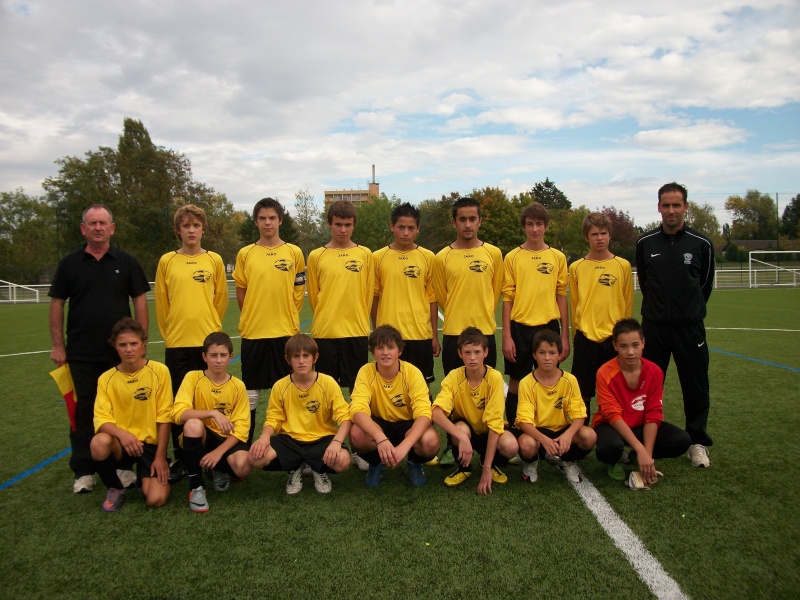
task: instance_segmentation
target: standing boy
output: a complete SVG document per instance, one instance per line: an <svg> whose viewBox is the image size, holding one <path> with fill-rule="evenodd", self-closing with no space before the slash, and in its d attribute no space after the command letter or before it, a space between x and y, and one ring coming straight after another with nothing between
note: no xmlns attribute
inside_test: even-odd
<svg viewBox="0 0 800 600"><path fill-rule="evenodd" d="M174 396L188 371L205 369L202 353L203 340L209 333L221 330L224 315L229 303L225 268L220 254L202 249L201 243L206 224L205 210L189 204L178 209L174 216L174 231L182 246L177 250L166 253L160 258L155 279L155 301L158 326L165 343L165 362L170 372ZM185 474L185 465L179 439L183 428L179 425L172 425L172 439L175 459L170 466L172 484L177 483Z"/></svg>
<svg viewBox="0 0 800 600"><path fill-rule="evenodd" d="M422 465L436 455L439 449L439 437L431 423L431 407L424 377L418 368L399 359L405 345L399 331L390 325L380 325L369 335L369 347L376 360L365 365L359 370L355 387L351 395L351 414L353 425L350 435L354 449L370 465L365 481L367 487L377 487L380 483L384 467L395 468L406 456L410 482L415 488L424 485L426 478Z"/></svg>
<svg viewBox="0 0 800 600"><path fill-rule="evenodd" d="M230 484L229 476L244 478L250 473L247 440L250 424L249 404L243 382L227 373L227 368L233 356L233 343L225 332L213 332L205 338L202 348L202 356L207 366L206 370L189 372L184 379L176 397L172 413L173 422L183 425L183 446L190 487L189 506L195 512L207 512L209 508L204 487L202 468L211 470L215 489L220 492L226 491Z"/></svg>
<svg viewBox="0 0 800 600"><path fill-rule="evenodd" d="M520 221L526 235L526 242L509 252L504 259L504 270L502 320L503 352L505 359L505 373L510 376L506 401L506 416L512 427L516 419L519 381L530 374L534 365L534 353L533 340L537 332L546 329L561 335L559 360L564 361L570 352L568 313L566 294L567 282L566 258L562 252L547 245L544 236L549 224L549 213L541 203L533 202L522 211Z"/></svg>
<svg viewBox="0 0 800 600"><path fill-rule="evenodd" d="M502 484L507 482L507 477L497 466L504 464L518 452L518 445L513 433L504 430L504 404L502 375L492 367L483 364L488 352L488 340L477 328L468 327L458 336L458 353L465 365L452 371L445 377L432 409L432 420L444 430L453 449L453 453L458 456L458 468L443 481L449 487L458 486L472 475L471 464L474 450L480 454L482 470L477 492L484 495L492 494L492 482Z"/></svg>
<svg viewBox="0 0 800 600"><path fill-rule="evenodd" d="M590 245L589 253L583 258L576 260L569 268L570 293L573 319L573 356L572 371L579 383L588 418L591 414L591 399L595 394L596 375L598 368L616 355L612 343L611 334L614 324L621 319L631 317L633 312L633 286L631 266L628 261L612 254L609 249L611 230L611 219L604 213L597 212L587 215L582 224L583 235Z"/></svg>
<svg viewBox="0 0 800 600"><path fill-rule="evenodd" d="M708 447L714 443L706 430L710 404L708 371L709 355L704 324L706 305L713 288L715 268L713 245L707 238L685 224L685 216L688 209L687 189L675 182L663 185L658 192L658 209L662 217L662 223L660 227L641 236L637 242L636 255L637 274L642 295L642 327L647 343L645 357L657 364L665 375L672 355L675 361L682 390L687 432L693 442L687 456L694 467L709 467Z"/></svg>
<svg viewBox="0 0 800 600"><path fill-rule="evenodd" d="M262 389L268 389L289 373L289 366L284 357L284 347L289 338L299 332L299 313L303 305L305 289L305 261L301 249L280 239L280 229L285 213L284 207L276 199L264 198L256 203L253 209L253 219L259 231L259 240L238 251L233 277L240 311L239 331L242 338L241 347L242 378L246 387L250 406L251 422L248 441L252 440L257 403Z"/></svg>
<svg viewBox="0 0 800 600"><path fill-rule="evenodd" d="M635 319L622 319L614 325L612 335L613 345L618 355L603 365L597 373L598 411L594 416L593 425L597 435L596 457L609 466L608 472L610 477L621 481L626 477L620 460L626 444L635 452L639 470L645 486L649 486L656 478L654 458L672 458L685 454L691 443L689 435L678 427L663 421L663 374L658 366L642 357L645 344L640 324Z"/></svg>
<svg viewBox="0 0 800 600"><path fill-rule="evenodd" d="M433 288L433 253L417 245L414 241L419 231L420 211L409 203L403 203L392 211L390 228L394 237L394 242L374 253L375 275L375 295L372 311L373 325L390 324L399 330L405 343L403 359L420 369L429 385L434 379L434 357L439 355L440 349L438 335L438 314Z"/></svg>
<svg viewBox="0 0 800 600"><path fill-rule="evenodd" d="M316 491L327 494L333 489L327 472L342 473L350 467L350 453L344 443L352 425L348 406L344 400L339 385L329 376L315 371L315 364L319 356L316 341L309 335L297 334L290 338L285 347L285 357L291 368L291 374L277 382L272 388L264 426L260 438L254 442L250 450L250 462L253 467L274 470L279 469L288 471L287 494L299 494L303 485L302 464L307 464L311 470Z"/></svg>
<svg viewBox="0 0 800 600"><path fill-rule="evenodd" d="M109 341L118 354L120 361L118 365L102 374L98 380L94 416L95 435L91 441L90 448L99 476L107 488L107 495L102 507L107 513L119 510L125 498L125 490L115 469L130 469L135 463L142 491L148 506L156 508L164 505L170 495L169 468L166 456L168 446L173 398L169 371L165 365L146 359L147 332L140 323L126 316L114 326Z"/></svg>
<svg viewBox="0 0 800 600"><path fill-rule="evenodd" d="M522 475L523 480L533 482L538 480L538 460L540 456L551 457L557 459L568 480L574 483L581 481L581 471L576 462L588 454L595 445L597 437L590 427L585 426L586 412L577 381L572 375L561 370L558 366L563 350L561 336L552 330L543 329L534 336L533 347L537 366L533 372L521 380L519 388L519 403L515 425L523 432L519 438L519 453L524 463Z"/></svg>

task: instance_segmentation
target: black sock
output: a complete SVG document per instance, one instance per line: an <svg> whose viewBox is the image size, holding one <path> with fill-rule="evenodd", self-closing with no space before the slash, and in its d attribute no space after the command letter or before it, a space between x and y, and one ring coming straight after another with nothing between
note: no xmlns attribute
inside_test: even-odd
<svg viewBox="0 0 800 600"><path fill-rule="evenodd" d="M183 442L183 453L189 479L190 490L195 488L204 486L202 470L200 466L200 461L202 458L204 448L203 447L202 438L195 438L184 435Z"/></svg>
<svg viewBox="0 0 800 600"><path fill-rule="evenodd" d="M112 454L103 461L95 461L96 470L101 480L106 487L110 489L123 489L123 486L116 472L117 464Z"/></svg>
<svg viewBox="0 0 800 600"><path fill-rule="evenodd" d="M250 444L252 443L253 435L254 435L255 423L256 409L250 409L250 415L251 419L247 443Z"/></svg>
<svg viewBox="0 0 800 600"><path fill-rule="evenodd" d="M513 428L515 427L515 423L517 410L518 400L518 394L516 393L508 392L506 398L506 417L509 423L509 426Z"/></svg>

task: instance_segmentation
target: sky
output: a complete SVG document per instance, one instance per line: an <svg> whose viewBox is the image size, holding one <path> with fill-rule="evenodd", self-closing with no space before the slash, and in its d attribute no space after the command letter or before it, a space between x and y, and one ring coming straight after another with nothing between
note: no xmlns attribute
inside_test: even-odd
<svg viewBox="0 0 800 600"><path fill-rule="evenodd" d="M751 189L779 195L779 211L800 189L800 8L798 0L561 1L447 0L262 1L94 1L47 2L0 0L0 190L42 195L41 181L58 173L54 160L117 144L125 116L142 120L155 144L187 155L195 178L227 196L237 209L249 210L263 196L277 197L292 210L296 190L307 189L321 207L324 189L366 189L374 163L381 191L412 203L489 186L501 188L512 196L549 177L578 206L612 206L629 214L641 226L658 220L656 193L661 184L675 180L689 187L689 200L712 204L721 223L729 222L724 199Z"/></svg>

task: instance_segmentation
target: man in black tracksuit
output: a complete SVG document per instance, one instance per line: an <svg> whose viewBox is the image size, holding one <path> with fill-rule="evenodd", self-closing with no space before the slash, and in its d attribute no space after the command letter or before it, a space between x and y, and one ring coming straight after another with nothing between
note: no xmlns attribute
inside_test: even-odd
<svg viewBox="0 0 800 600"><path fill-rule="evenodd" d="M709 380L708 376L709 354L703 320L706 314L706 305L713 287L715 262L712 243L705 236L685 225L684 221L688 206L686 188L675 182L660 187L658 209L662 217L662 225L657 229L644 233L637 242L636 261L638 281L643 294L642 319L645 340L644 357L656 363L666 375L671 353L677 368L683 396L687 432L693 442L687 455L695 467L709 467L707 447L712 445L712 440L706 431L709 408Z"/></svg>

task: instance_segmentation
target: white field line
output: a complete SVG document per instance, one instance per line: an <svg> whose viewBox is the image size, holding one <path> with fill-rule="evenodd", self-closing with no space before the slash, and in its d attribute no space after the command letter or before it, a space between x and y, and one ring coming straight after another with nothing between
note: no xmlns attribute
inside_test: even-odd
<svg viewBox="0 0 800 600"><path fill-rule="evenodd" d="M15 357L20 356L41 354L46 353L50 353L52 350L43 350L41 351L35 351L19 353L0 355L0 358ZM163 344L165 342L162 340L158 341L149 341L148 344L151 345ZM231 339L239 339L241 336L231 336Z"/></svg>
<svg viewBox="0 0 800 600"><path fill-rule="evenodd" d="M667 573L655 557L651 555L642 542L628 526L624 523L596 488L584 477L580 483L570 483L588 508L595 516L598 522L613 542L623 553L639 577L657 598L667 600L686 599L690 598L681 589L677 582Z"/></svg>

